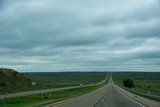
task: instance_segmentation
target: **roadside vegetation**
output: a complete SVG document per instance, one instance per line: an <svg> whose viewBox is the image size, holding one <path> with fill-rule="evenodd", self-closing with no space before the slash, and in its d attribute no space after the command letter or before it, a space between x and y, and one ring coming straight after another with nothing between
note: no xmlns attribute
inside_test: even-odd
<svg viewBox="0 0 160 107"><path fill-rule="evenodd" d="M124 79L123 81L123 85L124 87L133 88L134 86L134 81L130 79Z"/></svg>
<svg viewBox="0 0 160 107"><path fill-rule="evenodd" d="M2 68L0 68L0 94L4 94L9 92L9 90L13 90L17 91L15 90L25 88L31 87L31 80L25 77L24 76L24 75L19 73L16 71L12 69Z"/></svg>
<svg viewBox="0 0 160 107"><path fill-rule="evenodd" d="M149 90L149 93L155 95L159 95L160 97L160 73L158 72L114 72L116 73L112 73L112 78L113 76L114 83L122 87L124 87L124 83L123 83L125 79L129 79L134 81L134 87L130 87L131 89L135 89L133 90L137 92L145 93L147 94Z"/></svg>

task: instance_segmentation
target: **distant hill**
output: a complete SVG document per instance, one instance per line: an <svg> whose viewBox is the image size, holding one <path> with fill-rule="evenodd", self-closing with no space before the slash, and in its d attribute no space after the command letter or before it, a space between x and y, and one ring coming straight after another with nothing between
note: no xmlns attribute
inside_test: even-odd
<svg viewBox="0 0 160 107"><path fill-rule="evenodd" d="M0 92L1 92L7 89L17 87L15 88L20 87L26 87L27 85L27 87L31 85L31 80L26 78L26 77L23 76L23 74L19 73L16 71L12 69L2 68L0 68Z"/></svg>

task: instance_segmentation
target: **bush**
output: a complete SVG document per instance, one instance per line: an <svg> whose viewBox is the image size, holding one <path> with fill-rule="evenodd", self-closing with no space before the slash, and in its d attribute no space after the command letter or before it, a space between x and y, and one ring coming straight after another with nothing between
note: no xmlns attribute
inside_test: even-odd
<svg viewBox="0 0 160 107"><path fill-rule="evenodd" d="M1 86L6 86L6 83L5 82L1 82L0 85Z"/></svg>
<svg viewBox="0 0 160 107"><path fill-rule="evenodd" d="M124 81L123 79L123 84L125 87L132 88L134 85L134 81L130 79L125 79Z"/></svg>

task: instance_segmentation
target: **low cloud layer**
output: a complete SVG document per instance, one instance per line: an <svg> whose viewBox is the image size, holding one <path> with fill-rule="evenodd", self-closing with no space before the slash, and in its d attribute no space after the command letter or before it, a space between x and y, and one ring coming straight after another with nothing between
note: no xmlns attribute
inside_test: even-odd
<svg viewBox="0 0 160 107"><path fill-rule="evenodd" d="M125 0L118 1L108 0L81 0L79 1L71 0L9 0L0 0L0 65L4 67L10 67L22 71L160 71L160 0L135 0L131 1Z"/></svg>

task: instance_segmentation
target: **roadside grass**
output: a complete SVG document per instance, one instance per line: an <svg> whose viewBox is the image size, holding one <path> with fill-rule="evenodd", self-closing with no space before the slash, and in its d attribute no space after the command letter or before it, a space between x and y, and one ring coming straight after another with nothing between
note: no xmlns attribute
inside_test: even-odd
<svg viewBox="0 0 160 107"><path fill-rule="evenodd" d="M54 103L58 101L64 100L70 98L82 95L97 89L105 85L107 83L103 83L103 84L91 86L84 87L72 89L65 90L52 92L48 93L44 93L42 96L42 94L32 95L20 97L11 98L3 99L0 100L0 107L38 107L45 104ZM43 99L42 97L43 95Z"/></svg>
<svg viewBox="0 0 160 107"><path fill-rule="evenodd" d="M59 88L73 86L80 86L78 85L82 84L84 85L97 83L105 79L105 78L107 74L106 72L39 72L35 73L23 73L24 77L28 78L29 79L33 82L35 82L38 84L34 86L26 86L22 87L14 86L9 86L1 87L0 85L0 93L12 93L26 91L37 90L53 88Z"/></svg>
<svg viewBox="0 0 160 107"><path fill-rule="evenodd" d="M123 84L123 80L126 79L130 79L134 80L134 85L135 83L134 90L134 91L143 93L147 93L148 90L151 93L149 94L158 95L160 96L160 73L154 72L138 72L140 73L136 72L115 72L117 73L112 73L113 78L114 82L115 83L120 86L123 87L124 87Z"/></svg>

